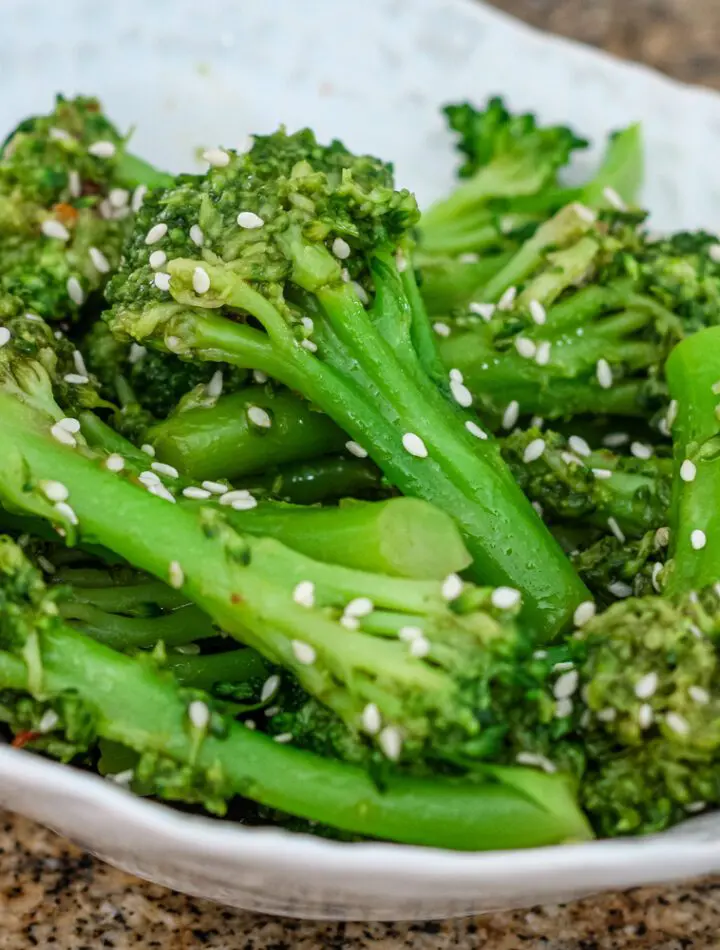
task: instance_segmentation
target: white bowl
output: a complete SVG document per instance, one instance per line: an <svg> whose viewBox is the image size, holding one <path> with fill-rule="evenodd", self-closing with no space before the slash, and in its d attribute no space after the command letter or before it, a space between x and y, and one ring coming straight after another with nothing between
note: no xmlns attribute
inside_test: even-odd
<svg viewBox="0 0 720 950"><path fill-rule="evenodd" d="M7 92L0 104L0 129L7 129L30 112L46 110L55 91L97 93L120 124L137 124L136 151L171 169L190 166L197 145L240 144L249 131L267 131L283 120L292 128L311 124L322 137L340 136L351 146L395 160L400 183L415 189L424 203L450 185L454 161L437 107L449 100L506 93L513 107L537 109L545 120L568 122L593 138L637 119L644 120L649 153L647 194L657 228L716 227L720 224L720 179L715 172L720 146L720 99L567 42L544 37L470 0L204 0L126 0L122 5L87 1L3 0L0 74ZM0 804L44 823L115 865L167 886L244 908L286 915L346 919L428 919L566 899L605 889L660 882L720 871L720 815L696 819L654 838L485 854L463 854L383 844L340 844L272 829L251 829L211 819L196 818L139 799L98 778L7 747L0 747Z"/></svg>

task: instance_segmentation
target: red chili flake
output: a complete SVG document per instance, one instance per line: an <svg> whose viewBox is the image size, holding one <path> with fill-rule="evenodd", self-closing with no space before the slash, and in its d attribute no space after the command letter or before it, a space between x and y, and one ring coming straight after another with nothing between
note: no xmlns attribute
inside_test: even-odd
<svg viewBox="0 0 720 950"><path fill-rule="evenodd" d="M11 743L12 748L21 749L29 743L35 740L41 736L41 733L34 731L25 730L16 734Z"/></svg>
<svg viewBox="0 0 720 950"><path fill-rule="evenodd" d="M58 220L66 225L70 225L74 224L78 217L78 211L73 206L66 203L59 203L53 206L53 212Z"/></svg>

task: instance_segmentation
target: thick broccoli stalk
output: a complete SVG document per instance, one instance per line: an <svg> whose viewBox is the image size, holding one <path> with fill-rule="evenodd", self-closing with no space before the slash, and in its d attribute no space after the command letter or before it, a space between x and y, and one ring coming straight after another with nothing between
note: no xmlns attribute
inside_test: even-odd
<svg viewBox="0 0 720 950"><path fill-rule="evenodd" d="M503 464L497 447L449 397L467 405L465 390L444 378L404 249L408 231L419 217L413 197L393 190L389 170L374 159L352 156L337 143L323 149L307 131L256 138L254 148L244 157L228 153L203 178L180 177L175 188L155 195L144 205L128 248L126 265L111 283L109 320L115 334L198 360L219 360L266 373L307 397L349 434L351 452L369 455L403 493L430 501L455 516L474 561L474 575L489 584L520 587L528 622L547 633L561 629L584 593L574 573ZM168 262L153 278L148 254L161 246Z"/></svg>
<svg viewBox="0 0 720 950"><path fill-rule="evenodd" d="M384 499L391 492L380 471L369 459L340 456L326 456L309 462L285 465L238 482L238 487L247 489L254 495L293 504L310 505L350 498L371 500Z"/></svg>
<svg viewBox="0 0 720 950"><path fill-rule="evenodd" d="M26 308L52 321L75 317L89 295L103 288L111 271L117 267L132 215L147 188L167 185L172 179L126 153L126 141L105 117L96 99L81 97L71 100L58 96L53 113L24 121L7 139L0 153L0 290L21 297Z"/></svg>
<svg viewBox="0 0 720 950"><path fill-rule="evenodd" d="M162 797L199 803L220 815L234 796L244 795L264 805L362 835L405 842L466 850L541 845L588 838L591 834L564 778L521 768L488 768L485 778L470 782L389 777L381 792L364 770L281 744L234 721L232 712L203 692L181 688L173 676L149 663L126 657L69 629L58 618L56 605L16 545L0 540L0 685L4 702L0 704L0 715L14 712L31 696L46 708L33 732L23 734L23 741L42 739L43 731L61 736L68 727L67 702L70 697L75 705L74 724L84 714L86 747L95 735L139 754L139 761L127 779Z"/></svg>

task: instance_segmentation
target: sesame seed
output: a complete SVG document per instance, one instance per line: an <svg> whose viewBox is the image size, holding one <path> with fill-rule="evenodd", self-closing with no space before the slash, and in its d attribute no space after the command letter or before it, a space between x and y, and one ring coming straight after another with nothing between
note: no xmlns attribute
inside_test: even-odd
<svg viewBox="0 0 720 950"><path fill-rule="evenodd" d="M351 440L345 443L346 449L354 456L358 458L365 458L368 456L368 452L360 445L356 441Z"/></svg>
<svg viewBox="0 0 720 950"><path fill-rule="evenodd" d="M204 245L205 236L202 229L198 224L193 224L189 231L189 236L191 240L196 246L201 247Z"/></svg>
<svg viewBox="0 0 720 950"><path fill-rule="evenodd" d="M70 505L63 501L55 503L54 507L57 513L67 520L72 525L78 525L78 520L77 515Z"/></svg>
<svg viewBox="0 0 720 950"><path fill-rule="evenodd" d="M719 263L720 261L720 244L713 244L708 249L708 253L710 257L714 262Z"/></svg>
<svg viewBox="0 0 720 950"><path fill-rule="evenodd" d="M99 274L107 274L110 270L110 264L106 256L96 247L90 247L88 252L91 262Z"/></svg>
<svg viewBox="0 0 720 950"><path fill-rule="evenodd" d="M597 717L599 721L609 723L615 721L617 717L617 710L611 706L597 712Z"/></svg>
<svg viewBox="0 0 720 950"><path fill-rule="evenodd" d="M106 140L102 140L94 143L89 146L88 151L89 154L95 157L102 158L112 158L116 153L116 147L114 143Z"/></svg>
<svg viewBox="0 0 720 950"><path fill-rule="evenodd" d="M679 471L680 477L684 482L691 482L695 479L697 471L696 465L690 459L685 459L682 464Z"/></svg>
<svg viewBox="0 0 720 950"><path fill-rule="evenodd" d="M134 342L130 346L128 357L128 359L131 365L135 365L147 355L147 349L143 346Z"/></svg>
<svg viewBox="0 0 720 950"><path fill-rule="evenodd" d="M686 811L691 814L695 814L701 812L707 808L707 803L702 801L698 801L689 804L684 807Z"/></svg>
<svg viewBox="0 0 720 950"><path fill-rule="evenodd" d="M116 453L111 453L105 461L105 466L110 472L117 473L123 470L125 463L124 457Z"/></svg>
<svg viewBox="0 0 720 950"><path fill-rule="evenodd" d="M157 272L154 276L153 282L156 288L164 292L170 291L170 281L171 279L170 274L163 272Z"/></svg>
<svg viewBox="0 0 720 950"><path fill-rule="evenodd" d="M402 752L402 737L398 728L394 726L387 726L379 733L379 744L382 751L386 757L392 761L398 761Z"/></svg>
<svg viewBox="0 0 720 950"><path fill-rule="evenodd" d="M612 516L607 519L608 526L613 534L620 543L624 545L626 538L616 519Z"/></svg>
<svg viewBox="0 0 720 950"><path fill-rule="evenodd" d="M691 685L688 690L689 695L694 702L700 705L707 705L710 701L711 697L707 690L701 687L695 685Z"/></svg>
<svg viewBox="0 0 720 950"><path fill-rule="evenodd" d="M345 606L344 615L359 618L368 616L374 609L374 603L370 598L362 596L353 599Z"/></svg>
<svg viewBox="0 0 720 950"><path fill-rule="evenodd" d="M185 577L184 572L180 564L177 560L173 560L170 564L168 573L170 586L175 589L181 589L185 582Z"/></svg>
<svg viewBox="0 0 720 950"><path fill-rule="evenodd" d="M153 462L151 465L151 469L159 474L172 478L179 478L179 472L175 467L163 462Z"/></svg>
<svg viewBox="0 0 720 950"><path fill-rule="evenodd" d="M574 612L573 620L576 627L582 627L592 619L596 613L596 606L593 601L587 600L589 601L584 601L578 605Z"/></svg>
<svg viewBox="0 0 720 950"><path fill-rule="evenodd" d="M151 457L155 457L156 453L155 449L152 445L148 443L141 444L141 451Z"/></svg>
<svg viewBox="0 0 720 950"><path fill-rule="evenodd" d="M108 199L112 207L119 209L123 208L128 205L130 198L129 192L127 189L119 188L112 188L108 194Z"/></svg>
<svg viewBox="0 0 720 950"><path fill-rule="evenodd" d="M691 545L694 550L700 550L704 548L707 542L707 538L705 532L699 529L694 529L691 533L690 539Z"/></svg>
<svg viewBox="0 0 720 950"><path fill-rule="evenodd" d="M77 306L81 306L85 300L85 294L81 284L77 277L72 276L67 279L66 287L69 297Z"/></svg>
<svg viewBox="0 0 720 950"><path fill-rule="evenodd" d="M255 720L251 719L247 719L243 721L243 724L248 730L252 731L256 730L257 726Z"/></svg>
<svg viewBox="0 0 720 950"><path fill-rule="evenodd" d="M629 440L629 435L626 433L619 432L617 433L611 433L605 436L602 441L604 446L611 448L618 448L626 444Z"/></svg>
<svg viewBox="0 0 720 950"><path fill-rule="evenodd" d="M58 724L60 720L58 715L52 708L45 711L38 724L38 731L44 734L53 730Z"/></svg>
<svg viewBox="0 0 720 950"><path fill-rule="evenodd" d="M52 140L56 141L67 140L71 139L71 135L64 129L57 127L51 127L48 131L48 137Z"/></svg>
<svg viewBox="0 0 720 950"><path fill-rule="evenodd" d="M511 309L515 301L517 294L517 288L513 286L508 288L502 295L497 304L497 309L501 311L507 311Z"/></svg>
<svg viewBox="0 0 720 950"><path fill-rule="evenodd" d="M539 428L541 429L544 425L545 421L543 417L535 415L531 417L531 422L530 424L532 428Z"/></svg>
<svg viewBox="0 0 720 950"><path fill-rule="evenodd" d="M597 361L596 368L596 377L601 388L608 389L612 387L613 381L613 375L612 370L608 362L603 357Z"/></svg>
<svg viewBox="0 0 720 950"><path fill-rule="evenodd" d="M516 757L516 762L521 765L538 768L550 774L556 772L556 766L548 759L542 755L529 752L521 752Z"/></svg>
<svg viewBox="0 0 720 950"><path fill-rule="evenodd" d="M459 255L457 260L461 263L468 264L477 263L480 259L478 254L474 252L467 252Z"/></svg>
<svg viewBox="0 0 720 950"><path fill-rule="evenodd" d="M520 356L527 359L535 358L537 350L536 344L530 339L525 337L517 337L515 340L515 348Z"/></svg>
<svg viewBox="0 0 720 950"><path fill-rule="evenodd" d="M638 724L641 730L645 730L651 727L654 720L654 712L652 707L649 703L644 703L639 707L637 715Z"/></svg>
<svg viewBox="0 0 720 950"><path fill-rule="evenodd" d="M314 322L311 318L307 316L303 316L300 321L303 327L308 333L312 333L314 329Z"/></svg>
<svg viewBox="0 0 720 950"><path fill-rule="evenodd" d="M670 430L676 420L678 411L678 400L672 399L669 404L667 414L665 419L668 430Z"/></svg>
<svg viewBox="0 0 720 950"><path fill-rule="evenodd" d="M281 680L280 676L277 674L272 674L264 681L261 691L261 702L268 702L277 692L280 686Z"/></svg>
<svg viewBox="0 0 720 950"><path fill-rule="evenodd" d="M490 321L494 315L496 310L495 304L490 303L472 302L469 305L469 311L473 314L479 316L486 321Z"/></svg>
<svg viewBox="0 0 720 950"><path fill-rule="evenodd" d="M114 774L107 774L106 778L114 784L122 787L126 787L130 785L134 778L134 769L127 769Z"/></svg>
<svg viewBox="0 0 720 950"><path fill-rule="evenodd" d="M166 345L171 352L181 352L183 348L182 342L178 336L172 335L167 336L165 341Z"/></svg>
<svg viewBox="0 0 720 950"><path fill-rule="evenodd" d="M632 595L633 591L631 586L621 581L617 581L608 585L608 591L614 596L619 599L624 599Z"/></svg>
<svg viewBox="0 0 720 950"><path fill-rule="evenodd" d="M228 486L222 483L206 480L202 482L202 487L212 494L225 494L228 490Z"/></svg>
<svg viewBox="0 0 720 950"><path fill-rule="evenodd" d="M505 409L502 420L502 427L507 430L512 429L517 423L519 416L519 404L517 400L512 400Z"/></svg>
<svg viewBox="0 0 720 950"><path fill-rule="evenodd" d="M40 486L44 494L50 501L57 502L61 502L66 501L69 496L69 492L66 486L61 482L54 480L40 481Z"/></svg>
<svg viewBox="0 0 720 950"><path fill-rule="evenodd" d="M579 675L577 670L570 670L560 676L556 681L553 687L553 694L556 700L561 700L571 697L577 690L579 682Z"/></svg>
<svg viewBox="0 0 720 950"><path fill-rule="evenodd" d="M230 162L231 158L228 152L220 148L211 148L204 151L202 157L211 167L226 167Z"/></svg>
<svg viewBox="0 0 720 950"><path fill-rule="evenodd" d="M259 370L253 370L253 376L254 382L261 385L267 382L268 378L267 374Z"/></svg>
<svg viewBox="0 0 720 950"><path fill-rule="evenodd" d="M315 586L312 581L306 580L298 583L294 588L292 597L295 603L308 608L312 608L315 603Z"/></svg>
<svg viewBox="0 0 720 950"><path fill-rule="evenodd" d="M81 197L82 187L81 179L78 172L73 169L68 172L68 189L71 197L76 198Z"/></svg>
<svg viewBox="0 0 720 950"><path fill-rule="evenodd" d="M551 345L549 341L542 341L537 347L535 360L538 366L544 366L550 362L551 350Z"/></svg>
<svg viewBox="0 0 720 950"><path fill-rule="evenodd" d="M224 506L231 506L237 501L246 499L251 496L249 490L245 489L234 489L236 490L225 491L219 499L219 503Z"/></svg>
<svg viewBox="0 0 720 950"><path fill-rule="evenodd" d="M433 329L436 334L443 337L449 337L451 332L449 326L445 323L441 321L436 321L438 322L433 323Z"/></svg>
<svg viewBox="0 0 720 950"><path fill-rule="evenodd" d="M359 619L354 617L343 614L340 618L339 623L344 627L351 630L355 630L359 629L360 623Z"/></svg>
<svg viewBox="0 0 720 950"><path fill-rule="evenodd" d="M149 256L149 265L153 270L157 270L163 266L164 266L167 261L167 254L162 250L159 249L152 252Z"/></svg>
<svg viewBox="0 0 720 950"><path fill-rule="evenodd" d="M667 547L670 539L670 529L667 527L661 527L655 532L654 543L657 548Z"/></svg>
<svg viewBox="0 0 720 950"><path fill-rule="evenodd" d="M24 314L25 319L32 322L43 322L43 318L35 314L29 312Z"/></svg>
<svg viewBox="0 0 720 950"><path fill-rule="evenodd" d="M541 438L536 438L529 443L525 448L523 455L523 463L530 463L539 459L543 454L545 450L546 444L545 440Z"/></svg>
<svg viewBox="0 0 720 950"><path fill-rule="evenodd" d="M455 382L464 383L464 377L462 373L459 369L455 368L451 368L448 375L451 382Z"/></svg>
<svg viewBox="0 0 720 950"><path fill-rule="evenodd" d="M341 268L341 278L343 282L347 283L351 283L351 278L349 270L346 268Z"/></svg>
<svg viewBox="0 0 720 950"><path fill-rule="evenodd" d="M488 437L486 433L474 421L470 420L466 420L465 425L466 430L477 439L486 440Z"/></svg>
<svg viewBox="0 0 720 950"><path fill-rule="evenodd" d="M546 650L541 649L534 651L533 656L534 659L540 659L538 660L546 659L548 655Z"/></svg>
<svg viewBox="0 0 720 950"><path fill-rule="evenodd" d="M260 406L252 405L247 407L246 413L249 420L252 424L260 428L270 428L272 424L272 420L268 412Z"/></svg>
<svg viewBox="0 0 720 950"><path fill-rule="evenodd" d="M554 716L559 719L568 717L572 714L573 708L573 701L570 697L557 700L555 705Z"/></svg>
<svg viewBox="0 0 720 950"><path fill-rule="evenodd" d="M596 220L596 215L590 208L578 202L572 204L573 210L579 218L587 223L594 223Z"/></svg>
<svg viewBox="0 0 720 950"><path fill-rule="evenodd" d="M165 223L157 223L149 229L145 237L145 244L150 245L154 244L161 240L168 233L168 225Z"/></svg>
<svg viewBox="0 0 720 950"><path fill-rule="evenodd" d="M137 186L133 193L131 201L131 207L133 212L137 213L141 208L148 190L147 186L141 184Z"/></svg>
<svg viewBox="0 0 720 950"><path fill-rule="evenodd" d="M342 237L336 237L332 244L332 252L339 260L346 260L350 255L351 249L348 243Z"/></svg>
<svg viewBox="0 0 720 950"><path fill-rule="evenodd" d="M313 353L317 352L318 348L316 343L309 339L306 338L300 341L300 346Z"/></svg>
<svg viewBox="0 0 720 950"><path fill-rule="evenodd" d="M155 496L174 504L176 500L172 493L168 489L165 485L160 483L156 484L152 484L147 486L150 493Z"/></svg>
<svg viewBox="0 0 720 950"><path fill-rule="evenodd" d="M659 562L655 562L652 567L651 574L651 580L654 590L658 593L662 593L662 588L660 584L659 579L663 569L663 565Z"/></svg>
<svg viewBox="0 0 720 950"><path fill-rule="evenodd" d="M420 627L408 625L399 628L398 635L399 639L404 642L411 642L423 636L423 631Z"/></svg>
<svg viewBox="0 0 720 950"><path fill-rule="evenodd" d="M264 712L265 718L272 718L277 715L280 711L280 706L272 706L267 708Z"/></svg>
<svg viewBox="0 0 720 950"><path fill-rule="evenodd" d="M316 659L316 651L310 644L297 640L292 640L291 644L294 656L301 665L312 665Z"/></svg>
<svg viewBox="0 0 720 950"><path fill-rule="evenodd" d="M652 697L655 693L659 684L659 678L657 673L653 671L646 674L639 679L635 686L634 691L637 698L646 700Z"/></svg>
<svg viewBox="0 0 720 950"><path fill-rule="evenodd" d="M293 741L293 737L292 733L282 733L273 737L274 741L279 744L287 744Z"/></svg>
<svg viewBox="0 0 720 950"><path fill-rule="evenodd" d="M247 211L243 211L238 214L237 219L237 223L241 228L249 230L259 229L264 226L264 220L259 216L253 212Z"/></svg>
<svg viewBox="0 0 720 950"><path fill-rule="evenodd" d="M205 730L209 724L210 718L210 710L206 703L200 700L195 700L188 706L188 715L193 727L199 730Z"/></svg>
<svg viewBox="0 0 720 950"><path fill-rule="evenodd" d="M532 501L531 504L537 515L542 518L544 513L544 509L540 503L536 501Z"/></svg>
<svg viewBox="0 0 720 950"><path fill-rule="evenodd" d="M500 586L493 590L491 596L491 603L496 609L507 610L518 606L521 600L521 595L519 590L506 586Z"/></svg>
<svg viewBox="0 0 720 950"><path fill-rule="evenodd" d="M430 642L423 636L416 638L410 642L409 651L410 655L416 658L423 658L429 655L431 648Z"/></svg>
<svg viewBox="0 0 720 950"><path fill-rule="evenodd" d="M408 264L407 259L402 251L398 250L396 254L396 266L399 273L403 273L406 271Z"/></svg>
<svg viewBox="0 0 720 950"><path fill-rule="evenodd" d="M568 444L571 450L579 456L587 457L591 455L591 450L586 440L579 436L575 435L571 435L568 440Z"/></svg>
<svg viewBox="0 0 720 950"><path fill-rule="evenodd" d="M73 417L65 417L58 422L57 425L69 433L75 434L80 431L80 424L79 420Z"/></svg>
<svg viewBox="0 0 720 950"><path fill-rule="evenodd" d="M8 343L11 338L11 334L10 330L6 327L0 325L0 347L4 346Z"/></svg>
<svg viewBox="0 0 720 950"><path fill-rule="evenodd" d="M41 223L41 231L46 237L63 241L68 241L70 237L68 229L60 222L54 219L47 219Z"/></svg>
<svg viewBox="0 0 720 950"><path fill-rule="evenodd" d="M196 267L193 272L192 281L193 288L196 294L201 295L205 294L210 289L211 285L210 278L206 270L202 267Z"/></svg>
<svg viewBox="0 0 720 950"><path fill-rule="evenodd" d="M363 710L361 718L363 731L370 735L378 735L382 726L382 719L379 709L375 703L368 703Z"/></svg>
<svg viewBox="0 0 720 950"><path fill-rule="evenodd" d="M223 391L224 379L222 370L216 370L207 385L206 390L208 397L215 399L220 397Z"/></svg>
<svg viewBox="0 0 720 950"><path fill-rule="evenodd" d="M182 493L184 497L193 500L205 500L211 497L211 493L205 489L197 486L189 486L184 488Z"/></svg>
<svg viewBox="0 0 720 950"><path fill-rule="evenodd" d="M603 195L608 202L615 210L622 211L627 211L627 206L626 204L618 193L614 188L608 186L603 189Z"/></svg>
<svg viewBox="0 0 720 950"><path fill-rule="evenodd" d="M370 301L369 296L362 285L356 281L350 281L358 297L363 305L367 305Z"/></svg>
<svg viewBox="0 0 720 950"><path fill-rule="evenodd" d="M529 309L531 317L535 324L540 325L545 325L547 317L545 307L537 300L531 300L529 304Z"/></svg>
<svg viewBox="0 0 720 950"><path fill-rule="evenodd" d="M631 442L630 451L633 456L639 459L646 460L651 458L653 454L653 447L636 441L632 443Z"/></svg>
<svg viewBox="0 0 720 950"><path fill-rule="evenodd" d="M668 712L665 718L667 724L672 731L679 735L687 735L690 731L690 726L687 720L681 715L675 712Z"/></svg>
<svg viewBox="0 0 720 950"><path fill-rule="evenodd" d="M77 445L74 435L58 423L51 427L51 435L60 443L73 447Z"/></svg>
<svg viewBox="0 0 720 950"><path fill-rule="evenodd" d="M450 387L451 393L454 399L461 407L468 408L472 405L473 397L469 389L460 381L452 380L450 383Z"/></svg>
<svg viewBox="0 0 720 950"><path fill-rule="evenodd" d="M249 495L248 497L238 499L232 503L232 508L235 510L249 510L257 507L258 502L253 496Z"/></svg>
<svg viewBox="0 0 720 950"><path fill-rule="evenodd" d="M423 440L417 434L410 432L406 432L402 438L402 444L405 450L411 455L418 458L428 458L428 451Z"/></svg>
<svg viewBox="0 0 720 950"><path fill-rule="evenodd" d="M151 471L143 471L138 476L138 480L146 486L151 486L160 485L161 481L158 475Z"/></svg>
<svg viewBox="0 0 720 950"><path fill-rule="evenodd" d="M460 577L456 573L451 573L443 581L441 589L441 594L444 600L448 601L452 601L458 598L462 592L463 588L463 583Z"/></svg>

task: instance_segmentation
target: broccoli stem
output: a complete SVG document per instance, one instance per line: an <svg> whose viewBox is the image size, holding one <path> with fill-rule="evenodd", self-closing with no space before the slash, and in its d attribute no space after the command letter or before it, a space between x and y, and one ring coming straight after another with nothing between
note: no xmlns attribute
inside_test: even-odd
<svg viewBox="0 0 720 950"><path fill-rule="evenodd" d="M430 314L440 316L448 314L457 307L464 307L469 300L473 299L490 280L507 265L514 255L514 251L506 251L466 262L449 257L436 257L420 254L416 255L415 264L420 270L422 297Z"/></svg>
<svg viewBox="0 0 720 950"><path fill-rule="evenodd" d="M672 352L666 364L666 375L671 394L677 405L677 415L672 427L674 462L673 497L671 511L671 559L667 576L665 591L668 595L680 595L717 582L720 578L720 456L720 426L718 414L720 399L720 327L712 327L700 331L681 342Z"/></svg>
<svg viewBox="0 0 720 950"><path fill-rule="evenodd" d="M156 168L146 161L128 152L123 150L119 156L116 168L118 180L123 182L127 187L132 188L143 185L149 188L163 188L172 186L175 180L173 176Z"/></svg>
<svg viewBox="0 0 720 950"><path fill-rule="evenodd" d="M210 690L219 683L239 684L257 682L262 684L271 671L269 664L255 651L248 648L242 648L225 652L206 655L191 655L172 653L168 655L165 664L181 685L203 690Z"/></svg>
<svg viewBox="0 0 720 950"><path fill-rule="evenodd" d="M298 464L288 465L241 481L237 486L246 488L254 494L266 494L277 500L300 505L311 505L336 499L374 496L384 491L382 474L372 461L365 459L329 456Z"/></svg>
<svg viewBox="0 0 720 950"><path fill-rule="evenodd" d="M297 508L268 502L248 511L229 511L227 520L242 533L271 537L316 560L343 565L354 569L411 578L442 579L469 566L470 558L455 524L448 515L420 499L396 498L374 503L355 502L336 508Z"/></svg>
<svg viewBox="0 0 720 950"><path fill-rule="evenodd" d="M210 729L198 736L188 717L188 703L172 679L67 629L53 629L40 633L43 699L70 691L93 709L98 735L141 753L157 753L202 775L222 776L223 798L241 795L275 809L362 835L413 844L468 850L542 846L569 840L585 840L593 836L564 778L517 767L491 769L486 781L469 782L391 777L381 792L363 769L286 746L224 717L222 730ZM12 655L0 652L0 686L25 692L31 687L24 663Z"/></svg>
<svg viewBox="0 0 720 950"><path fill-rule="evenodd" d="M203 611L191 605L180 608L170 613L155 617L128 617L104 611L94 605L77 601L60 601L59 606L61 615L73 626L105 645L124 652L155 647L161 641L168 647L177 647L216 636L219 632L210 619Z"/></svg>
<svg viewBox="0 0 720 950"><path fill-rule="evenodd" d="M191 478L200 479L237 478L261 472L272 466L310 459L345 448L346 437L324 413L313 410L307 402L288 392L273 392L261 386L254 386L220 398L214 406L189 409L172 416L149 430L146 438L155 447L158 457L171 464ZM267 411L271 421L269 428L261 428L248 418L248 409L255 406Z"/></svg>

